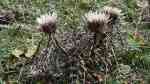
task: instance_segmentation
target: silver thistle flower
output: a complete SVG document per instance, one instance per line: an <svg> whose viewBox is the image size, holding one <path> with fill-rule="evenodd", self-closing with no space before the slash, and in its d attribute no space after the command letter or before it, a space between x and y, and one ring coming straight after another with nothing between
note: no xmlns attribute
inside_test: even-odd
<svg viewBox="0 0 150 84"><path fill-rule="evenodd" d="M48 33L50 33L55 32L56 28L57 16L57 15L53 13L52 15L48 14L42 15L38 18L37 17L37 22L39 25L38 29L43 32Z"/></svg>
<svg viewBox="0 0 150 84"><path fill-rule="evenodd" d="M107 24L109 21L109 16L104 13L93 12L95 13L89 12L91 13L87 13L85 16L87 21L88 30L89 29L93 32L102 32L100 33L104 32L105 28L106 30Z"/></svg>

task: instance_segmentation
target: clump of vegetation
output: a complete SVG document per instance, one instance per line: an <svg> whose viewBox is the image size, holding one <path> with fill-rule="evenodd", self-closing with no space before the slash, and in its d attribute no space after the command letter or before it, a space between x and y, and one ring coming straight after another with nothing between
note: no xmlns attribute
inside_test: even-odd
<svg viewBox="0 0 150 84"><path fill-rule="evenodd" d="M125 83L142 84L149 84L150 80L150 60L149 25L149 8L150 10L149 0L82 0L26 0L22 1L18 0L4 0L0 2L0 45L0 83L4 84L7 83L13 84L28 83L37 83L44 84L48 83L61 84L71 83L84 84L97 84L101 83L108 84L121 84ZM36 18L43 14L52 14L53 12L57 13L57 23L52 25L46 23L46 26L42 24L38 25L36 22ZM39 77L39 79L31 76L30 71L34 71L33 66L39 67L36 69L38 70L42 69L42 75L34 75ZM39 25L41 33L36 29ZM39 24L41 22L38 20ZM51 33L55 31L52 35ZM43 65L45 68L43 70Z"/></svg>

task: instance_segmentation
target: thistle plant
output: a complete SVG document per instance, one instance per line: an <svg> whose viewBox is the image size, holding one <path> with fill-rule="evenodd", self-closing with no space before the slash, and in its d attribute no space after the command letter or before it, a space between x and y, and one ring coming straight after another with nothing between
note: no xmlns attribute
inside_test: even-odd
<svg viewBox="0 0 150 84"><path fill-rule="evenodd" d="M42 76L42 77L46 75L45 72L47 71L49 62L49 52L50 48L49 50L50 45L52 42L52 37L56 30L56 28L57 16L55 14L49 15L51 14L45 14L47 15L42 15L38 18L37 19L38 27L37 27L39 31L44 33L48 35L49 38L48 39L47 47L41 51L40 55L36 57L35 56L35 60L33 60L33 65L31 67L31 72L30 74L34 77Z"/></svg>
<svg viewBox="0 0 150 84"><path fill-rule="evenodd" d="M92 32L94 32L95 45L96 44L97 46L100 42L101 41L104 39L104 33L108 32L109 30L110 32L110 29L107 24L109 21L109 16L107 16L107 15L103 13L99 13L95 12L96 13L90 13L86 14L87 24L88 29Z"/></svg>
<svg viewBox="0 0 150 84"><path fill-rule="evenodd" d="M84 66L88 64L87 60L81 59L85 57L83 56L77 56L82 54L84 53L79 51L84 51L84 49L87 48L85 51L87 51L93 53L88 55L90 55L89 58L94 58L94 63L98 58L99 62L97 63L103 63L99 60L103 59L102 61L107 63L110 65L111 65L110 61L106 59L109 57L109 51L107 47L107 46L111 46L108 44L108 39L109 41L112 40L107 38L109 38L107 34L110 33L112 33L114 24L116 19L118 19L118 17L120 13L120 11L115 8L110 7L106 7L100 12L96 12L92 13L92 12L85 14L85 16L87 24L87 28L88 28L90 32L94 33L94 34L93 38L95 43L93 45L89 40L90 39L85 39L84 36L81 35L80 40L82 40L78 42L77 45L73 46L67 51L63 50L59 44L59 43L53 35L54 35L56 30L56 26L57 16L53 15L43 15L39 18L37 18L38 26L38 30L45 33L49 35L49 39L47 48L43 49L40 54L37 58L36 60L33 60L33 64L31 67L31 74L36 77L40 77L41 76L42 78L47 77L49 77L49 73L52 75L50 76L55 78L55 77L52 73L56 71L53 70L60 71L66 79L67 80L74 80L70 79L71 74L72 73L66 72L70 70L71 72L70 67L75 67L75 70L72 71L76 72L76 76L75 77L73 76L72 78L76 78L80 77L78 73L80 70L79 66L80 67L90 68L86 66ZM76 65L80 63L80 58L81 60L86 63L83 66L82 62L81 65ZM84 46L83 46L84 42L85 43L88 45ZM58 58L59 60L59 62L55 62ZM69 61L68 62L64 61L64 59ZM93 48L91 51L91 46L93 46ZM54 44L54 46L51 46L51 44ZM73 42L76 42L75 37L74 39L75 41ZM61 74L60 73L56 72L57 74ZM52 62L52 59L56 59L54 60ZM57 65L60 63L62 65ZM97 52L97 50L101 50ZM95 66L95 63L94 65L91 66ZM88 41L90 42L88 43L87 41ZM63 52L59 52L61 51L63 51ZM68 46L63 46L66 47ZM104 57L105 59L102 58ZM69 70L66 69L68 69L69 67Z"/></svg>
<svg viewBox="0 0 150 84"><path fill-rule="evenodd" d="M87 21L87 25L88 29L92 32L99 33L103 34L107 32L112 32L112 25L114 25L110 23L115 23L115 21L119 18L117 17L121 14L121 10L120 10L117 8L109 7L107 6L103 8L101 12L97 12L91 13L91 12L86 14L85 16Z"/></svg>
<svg viewBox="0 0 150 84"><path fill-rule="evenodd" d="M103 61L103 65L104 63L106 67L105 68L107 73L108 70L108 66L110 70L112 65L111 59L112 61L112 58L109 58L113 55L112 52L112 39L113 25L115 25L116 21L118 18L121 12L119 9L111 7L105 7L99 12L89 13L85 15L86 17L87 23L87 27L90 31L94 33L94 38L93 36L95 43L92 45L94 46L91 52L92 57L93 57L94 55L95 59L100 59L98 63L102 63ZM111 56L110 54L111 52Z"/></svg>
<svg viewBox="0 0 150 84"><path fill-rule="evenodd" d="M37 28L38 30L47 34L48 34L49 38L48 39L47 47L48 47L51 39L51 36L55 33L56 29L57 15L54 13L50 15L50 14L41 15L39 18L37 18L38 27Z"/></svg>
<svg viewBox="0 0 150 84"><path fill-rule="evenodd" d="M121 14L121 10L120 10L117 8L105 6L102 10L103 11L99 12L89 13L85 15L87 22L87 26L90 31L95 33L96 38L101 36L101 39L105 39L102 37L105 37L105 33L109 33L112 32L113 28L113 26L116 22L116 19L117 21L119 15Z"/></svg>

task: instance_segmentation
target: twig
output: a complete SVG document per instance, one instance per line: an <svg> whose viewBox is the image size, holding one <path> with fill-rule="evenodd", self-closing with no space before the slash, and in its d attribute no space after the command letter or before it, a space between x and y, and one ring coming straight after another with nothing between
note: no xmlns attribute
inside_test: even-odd
<svg viewBox="0 0 150 84"><path fill-rule="evenodd" d="M25 64L27 60L23 63L23 66L21 68L17 81L18 83L20 81L22 74L22 73L24 69Z"/></svg>
<svg viewBox="0 0 150 84"><path fill-rule="evenodd" d="M1 72L5 74L17 73L17 71L11 71L7 72Z"/></svg>
<svg viewBox="0 0 150 84"><path fill-rule="evenodd" d="M86 84L86 77L85 79L86 74L84 70L84 79L83 84Z"/></svg>
<svg viewBox="0 0 150 84"><path fill-rule="evenodd" d="M35 56L39 51L40 47L43 40L43 37L42 37L38 44L37 48L34 54Z"/></svg>
<svg viewBox="0 0 150 84"><path fill-rule="evenodd" d="M119 69L119 64L116 57L115 53L113 48L111 48L113 54L117 67L117 72Z"/></svg>

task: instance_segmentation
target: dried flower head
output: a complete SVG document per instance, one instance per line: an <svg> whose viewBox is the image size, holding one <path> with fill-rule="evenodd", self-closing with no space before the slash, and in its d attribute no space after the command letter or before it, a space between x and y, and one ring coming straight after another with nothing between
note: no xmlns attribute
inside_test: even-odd
<svg viewBox="0 0 150 84"><path fill-rule="evenodd" d="M114 20L113 21L117 19L119 15L120 17L121 13L121 9L120 11L118 8L113 7L105 6L102 11L104 13L110 15L110 19Z"/></svg>
<svg viewBox="0 0 150 84"><path fill-rule="evenodd" d="M85 16L87 20L87 24L88 28L89 29L93 32L99 32L103 33L106 28L107 28L107 24L109 21L109 16L104 13L96 13L98 12L93 13L89 12L91 13L87 13Z"/></svg>
<svg viewBox="0 0 150 84"><path fill-rule="evenodd" d="M38 18L37 19L37 23L39 24L39 28L38 29L43 32L48 33L50 33L55 32L56 28L56 26L57 16L55 14L49 15L51 14L45 14L47 15L42 15Z"/></svg>

